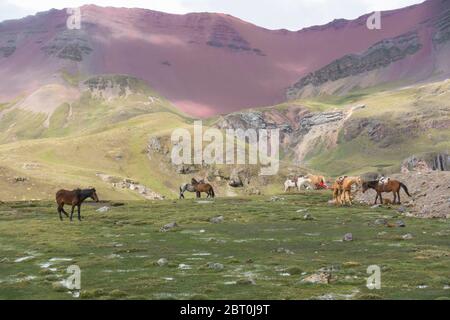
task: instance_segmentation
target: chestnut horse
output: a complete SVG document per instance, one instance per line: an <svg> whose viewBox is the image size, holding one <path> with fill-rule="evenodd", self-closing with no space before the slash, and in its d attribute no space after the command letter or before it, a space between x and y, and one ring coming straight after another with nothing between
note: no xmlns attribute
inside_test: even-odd
<svg viewBox="0 0 450 320"><path fill-rule="evenodd" d="M375 200L375 205L380 197L380 203L383 204L382 193L392 192L394 196L393 203L396 204L401 204L400 197L400 189L402 188L409 197L413 197L410 194L406 185L396 180L390 179L383 184L380 184L379 181L374 181L364 182L362 188L363 194L369 189L374 189L377 193Z"/></svg>
<svg viewBox="0 0 450 320"><path fill-rule="evenodd" d="M360 177L344 177L342 183L342 187L341 200L340 198L341 204L347 205L346 204L352 205L352 199L351 194L352 186L355 184L359 186L363 185L362 184L362 181Z"/></svg>
<svg viewBox="0 0 450 320"><path fill-rule="evenodd" d="M323 176L309 174L305 176L307 177L306 178L310 180L310 182L314 187L316 190L323 189L328 189L328 187L326 183L325 177Z"/></svg>
<svg viewBox="0 0 450 320"><path fill-rule="evenodd" d="M196 190L193 184L186 183L182 185L181 185L179 189L180 191L179 199L185 199L184 193L187 191L190 192L196 192ZM204 180L201 180L197 182L200 183L204 183Z"/></svg>
<svg viewBox="0 0 450 320"><path fill-rule="evenodd" d="M80 189L76 189L72 191L64 190L59 190L56 194L56 201L58 206L57 210L61 221L63 220L61 213L63 213L68 217L69 217L68 213L64 209L65 204L72 206L70 217L70 221L74 220L73 219L73 215L75 207L78 207L78 220L81 221L81 212L80 208L82 203L88 198L92 198L93 201L99 202L98 197L94 188L90 189L86 189L82 190Z"/></svg>
<svg viewBox="0 0 450 320"><path fill-rule="evenodd" d="M333 191L333 200L335 204L341 204L341 198L343 190L343 182L346 177L344 177L342 176L337 179L336 179L331 188Z"/></svg>
<svg viewBox="0 0 450 320"><path fill-rule="evenodd" d="M201 198L201 193L203 192L207 194L207 198L214 198L215 196L215 194L213 188L209 183L199 182L196 179L192 178L191 183L195 190L197 198Z"/></svg>

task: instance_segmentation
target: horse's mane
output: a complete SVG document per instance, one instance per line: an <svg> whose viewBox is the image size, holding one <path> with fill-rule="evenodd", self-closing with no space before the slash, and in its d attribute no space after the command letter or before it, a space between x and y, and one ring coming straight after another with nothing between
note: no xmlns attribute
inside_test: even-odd
<svg viewBox="0 0 450 320"><path fill-rule="evenodd" d="M373 180L371 181L367 181L363 183L365 184L369 187L376 187L378 185L379 181L377 180Z"/></svg>
<svg viewBox="0 0 450 320"><path fill-rule="evenodd" d="M73 192L74 192L78 195L83 195L90 194L96 191L95 190L94 188L84 189L76 188L78 189L74 189Z"/></svg>

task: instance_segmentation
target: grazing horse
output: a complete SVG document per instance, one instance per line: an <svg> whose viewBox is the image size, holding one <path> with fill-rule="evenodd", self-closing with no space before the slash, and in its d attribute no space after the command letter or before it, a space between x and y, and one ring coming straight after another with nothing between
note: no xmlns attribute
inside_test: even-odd
<svg viewBox="0 0 450 320"><path fill-rule="evenodd" d="M310 187L312 183L311 179L307 178L303 176L300 176L297 180L296 182L298 190L299 191L301 191L301 188L304 187L306 189ZM305 186L306 184L306 188Z"/></svg>
<svg viewBox="0 0 450 320"><path fill-rule="evenodd" d="M187 191L188 192L196 193L197 192L193 184L186 183L181 186L180 187L180 194L179 199L185 199L184 193ZM204 180L200 180L199 183L204 183Z"/></svg>
<svg viewBox="0 0 450 320"><path fill-rule="evenodd" d="M81 221L81 204L88 198L92 198L93 201L99 202L98 197L94 188L90 189L86 189L82 190L80 189L76 189L72 191L64 190L59 190L56 194L56 201L58 206L57 211L59 215L61 222L63 219L61 213L63 213L68 217L69 217L68 213L64 209L65 204L72 206L70 217L70 221L74 220L73 219L73 215L75 207L78 207L78 220Z"/></svg>
<svg viewBox="0 0 450 320"><path fill-rule="evenodd" d="M346 177L344 176L342 176L337 179L336 179L331 188L333 191L333 200L335 204L341 204L341 198L343 190L343 182Z"/></svg>
<svg viewBox="0 0 450 320"><path fill-rule="evenodd" d="M324 176L321 176L309 174L305 177L310 180L312 185L313 185L316 190L321 189L327 189L326 181Z"/></svg>
<svg viewBox="0 0 450 320"><path fill-rule="evenodd" d="M207 198L213 198L215 197L215 193L212 186L209 183L199 182L195 179L193 177L191 183L192 184L195 190L197 198L201 198L201 193L203 192L207 194Z"/></svg>
<svg viewBox="0 0 450 320"><path fill-rule="evenodd" d="M340 204L347 204L352 205L352 199L351 194L352 186L356 184L356 185L360 186L362 185L362 181L360 177L345 177L342 182L342 191L341 195Z"/></svg>
<svg viewBox="0 0 450 320"><path fill-rule="evenodd" d="M382 184L378 181L374 181L364 182L362 186L362 190L364 194L368 189L374 189L377 193L375 200L375 205L380 197L380 203L383 204L382 193L392 192L394 196L393 203L401 204L400 197L400 189L402 188L409 197L413 197L409 193L408 189L406 185L396 180L389 179L388 181Z"/></svg>
<svg viewBox="0 0 450 320"><path fill-rule="evenodd" d="M297 187L297 183L294 178L294 180L292 180L288 178L285 182L284 185L284 191L285 193L291 190L291 188L295 188Z"/></svg>
<svg viewBox="0 0 450 320"><path fill-rule="evenodd" d="M284 190L285 193L289 191L290 191L291 188L297 188L299 192L303 188L307 189L309 186L304 187L306 186L304 185L311 185L312 183L311 179L307 178L303 176L299 176L301 177L295 177L292 179L287 179L284 184L285 189Z"/></svg>

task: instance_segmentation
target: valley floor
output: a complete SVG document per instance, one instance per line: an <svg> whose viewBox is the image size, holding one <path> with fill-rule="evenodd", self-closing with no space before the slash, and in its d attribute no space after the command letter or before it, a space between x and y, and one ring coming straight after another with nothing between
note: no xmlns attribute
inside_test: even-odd
<svg viewBox="0 0 450 320"><path fill-rule="evenodd" d="M399 216L396 210L356 205L350 208L336 208L327 204L330 193L308 193L265 197L217 199L212 203L190 199L182 201L135 201L116 206L112 203L84 204L82 213L84 221L59 221L53 202L11 202L0 204L0 299L76 299L78 292L71 293L63 284L69 274L65 271L70 264L81 268L81 291L78 299L425 299L450 298L450 250L448 243L450 232L450 220L441 219L418 219ZM367 269L371 264L381 267L381 290L370 290L366 287ZM314 284L301 281L321 272L329 277L329 284ZM160 232L160 227L176 221L179 226L166 232ZM401 220L406 227L389 227L379 221L387 221L389 225L396 225ZM111 208L102 214L95 210L105 205ZM344 234L352 233L353 241L343 241ZM223 221L212 223L211 218L223 215Z"/></svg>

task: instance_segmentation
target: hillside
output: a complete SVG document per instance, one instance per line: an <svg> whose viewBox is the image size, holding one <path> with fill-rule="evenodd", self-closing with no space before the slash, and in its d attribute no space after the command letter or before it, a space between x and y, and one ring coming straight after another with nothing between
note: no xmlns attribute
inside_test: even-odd
<svg viewBox="0 0 450 320"><path fill-rule="evenodd" d="M270 194L280 192L286 176L310 172L320 172L332 177L344 174L359 174L369 172L399 172L402 161L413 155L428 152L447 153L450 148L450 104L450 81L430 84L377 93L362 92L344 97L330 97L312 100L299 100L272 107L260 108L209 119L203 124L221 129L234 128L281 128L281 167L278 175L271 177L258 177L258 168L246 166L175 166L171 164L170 154L171 146L169 138L174 128L186 128L192 131L192 120L160 105L152 112L139 113L140 107L130 108L133 95L127 98L114 98L108 103L101 99L94 100L103 108L109 107L109 111L97 113L86 105L76 114L81 117L65 126L62 115L58 126L52 127L57 111L50 118L50 127L36 129L41 138L18 141L0 145L0 182L2 200L39 199L52 199L55 191L61 187L96 186L102 196L108 199L132 199L153 198L154 193L171 198L178 198L178 186L194 177L207 178L217 189L218 197L252 194ZM244 186L236 188L228 186L232 180L241 180ZM129 105L126 109L131 113L121 114L121 105ZM4 139L11 136L13 128L3 133ZM147 193L139 193L144 186ZM39 121L45 123L44 115Z"/></svg>
<svg viewBox="0 0 450 320"><path fill-rule="evenodd" d="M65 10L52 10L22 19L0 23L0 103L11 103L48 86L47 90L55 90L55 85L64 85L64 73L79 74L87 77L106 74L124 74L141 79L184 112L199 117L230 113L245 108L277 104L285 101L286 89L298 81L289 91L289 98L314 95L322 92L344 94L356 86L369 87L387 83L390 87L426 81L444 79L449 73L449 0L429 0L422 4L382 13L382 30L368 30L365 23L369 14L352 21L336 20L326 25L308 28L295 32L284 30L267 30L225 14L199 13L176 15L140 9L104 8L91 5L81 7L82 25L81 30L68 30L66 26L67 14ZM43 111L49 108L44 104L32 106ZM74 95L71 91L63 90L59 95ZM313 90L310 85L321 86Z"/></svg>

